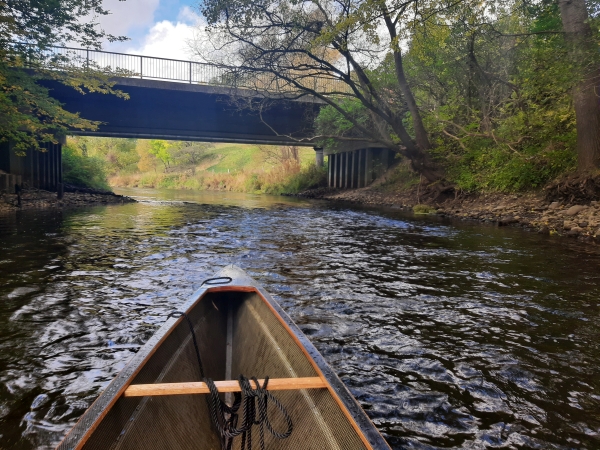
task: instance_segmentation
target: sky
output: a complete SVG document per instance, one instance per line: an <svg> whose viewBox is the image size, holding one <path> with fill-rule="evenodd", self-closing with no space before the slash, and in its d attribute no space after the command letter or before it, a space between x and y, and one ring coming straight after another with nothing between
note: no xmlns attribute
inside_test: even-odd
<svg viewBox="0 0 600 450"><path fill-rule="evenodd" d="M112 14L99 18L100 25L106 31L114 35L125 35L131 39L123 43L105 43L102 49L118 52L175 59L190 60L193 56L187 43L194 38L195 33L201 26L200 17L193 11L198 0L104 0L102 6Z"/></svg>

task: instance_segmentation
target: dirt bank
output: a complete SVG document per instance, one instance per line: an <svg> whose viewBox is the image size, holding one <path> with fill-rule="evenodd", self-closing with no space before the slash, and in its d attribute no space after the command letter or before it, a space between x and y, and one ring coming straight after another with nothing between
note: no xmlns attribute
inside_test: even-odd
<svg viewBox="0 0 600 450"><path fill-rule="evenodd" d="M427 201L423 202L419 197L420 193L418 187L399 192L377 186L359 189L347 190L323 188L302 192L300 196L310 198L319 198L333 201L411 209L417 212L437 214L449 217L493 223L499 226L521 226L545 234L567 236L586 241L600 242L600 201L587 199L571 202L564 200L552 201L547 199L548 195L546 190L542 192L512 195L499 194L475 195L460 195L442 202Z"/></svg>
<svg viewBox="0 0 600 450"><path fill-rule="evenodd" d="M58 201L56 192L33 189L26 189L19 194L0 194L0 212L29 209L52 208L61 208L98 205L105 204L116 204L136 202L131 198L111 193L105 193L89 190L85 192L65 192L62 199Z"/></svg>

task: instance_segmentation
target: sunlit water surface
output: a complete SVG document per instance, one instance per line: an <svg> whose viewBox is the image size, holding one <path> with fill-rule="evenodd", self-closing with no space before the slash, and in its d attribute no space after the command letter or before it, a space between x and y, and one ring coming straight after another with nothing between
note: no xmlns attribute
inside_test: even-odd
<svg viewBox="0 0 600 450"><path fill-rule="evenodd" d="M274 197L213 193L129 190L141 203L63 211L25 212L0 217L0 448L52 448L172 310L184 301L203 280L225 264L234 263L245 269L271 292L342 378L393 448L600 448L600 257L597 248L515 230L464 224L449 224L433 218L412 217L396 211L353 208Z"/></svg>

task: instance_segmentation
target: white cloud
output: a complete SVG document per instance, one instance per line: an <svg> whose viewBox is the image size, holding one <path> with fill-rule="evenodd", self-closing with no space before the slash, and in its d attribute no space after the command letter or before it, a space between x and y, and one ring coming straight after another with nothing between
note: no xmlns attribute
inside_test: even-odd
<svg viewBox="0 0 600 450"><path fill-rule="evenodd" d="M202 37L205 35L204 26L204 21L189 6L185 6L180 9L175 23L167 20L160 21L154 24L142 38L135 40L141 43L135 45L130 43L126 48L125 53L136 54L173 59L190 60L198 60L198 57L192 49L192 43L195 47L198 41L203 41Z"/></svg>
<svg viewBox="0 0 600 450"><path fill-rule="evenodd" d="M153 26L142 40L142 44L138 47L129 48L126 52L132 54L136 54L174 59L190 60L192 55L189 49L188 42L193 39L196 28L195 26L180 22L174 23L166 20L157 23Z"/></svg>

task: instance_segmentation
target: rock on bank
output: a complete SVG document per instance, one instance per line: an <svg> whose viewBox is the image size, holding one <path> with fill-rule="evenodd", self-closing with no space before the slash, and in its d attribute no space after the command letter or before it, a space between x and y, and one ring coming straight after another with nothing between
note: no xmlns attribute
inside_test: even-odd
<svg viewBox="0 0 600 450"><path fill-rule="evenodd" d="M383 190L376 187L369 187L360 189L344 190L321 188L301 193L302 197L327 199L331 201L348 202L366 205L385 206L429 212L453 218L482 221L502 226L521 226L544 234L566 236L588 241L595 240L600 243L600 201L590 200L581 200L577 202L547 200L546 196L542 193L513 194L461 195L443 202L422 204L417 190L397 192Z"/></svg>
<svg viewBox="0 0 600 450"><path fill-rule="evenodd" d="M112 193L103 192L86 189L82 192L75 189L71 192L65 192L63 198L59 200L56 193L42 190L32 189L26 189L17 194L0 193L0 212L30 209L53 208L61 208L98 205L107 204L118 204L135 202L134 199Z"/></svg>

